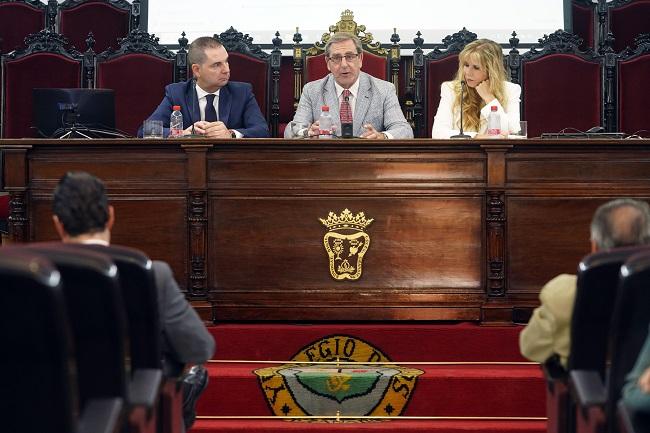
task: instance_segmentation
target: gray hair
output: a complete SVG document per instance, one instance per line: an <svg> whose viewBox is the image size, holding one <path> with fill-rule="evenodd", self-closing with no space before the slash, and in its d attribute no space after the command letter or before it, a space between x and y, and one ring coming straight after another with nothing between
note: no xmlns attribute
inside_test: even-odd
<svg viewBox="0 0 650 433"><path fill-rule="evenodd" d="M362 54L362 44L359 38L355 35L351 33L342 32L338 32L331 36L331 37L328 41L325 46L325 55L329 57L331 45L335 43L346 42L344 41L352 40L354 43L356 48L357 54Z"/></svg>
<svg viewBox="0 0 650 433"><path fill-rule="evenodd" d="M218 48L224 45L220 41L213 37L208 36L204 36L196 39L190 44L188 54L188 61L190 65L195 64L201 64L206 61L206 57L205 50L208 48Z"/></svg>
<svg viewBox="0 0 650 433"><path fill-rule="evenodd" d="M627 246L641 245L650 243L650 206L647 202L626 198L621 198L603 204L596 210L591 223L591 240L595 242L599 250Z"/></svg>

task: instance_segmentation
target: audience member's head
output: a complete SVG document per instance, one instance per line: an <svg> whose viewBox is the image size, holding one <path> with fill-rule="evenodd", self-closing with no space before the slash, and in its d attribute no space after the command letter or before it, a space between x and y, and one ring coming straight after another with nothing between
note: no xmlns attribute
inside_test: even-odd
<svg viewBox="0 0 650 433"><path fill-rule="evenodd" d="M188 61L191 66L192 72L198 86L205 91L212 93L224 86L228 83L230 76L230 72L228 60L228 54L225 48L221 42L213 37L205 36L196 39L190 44L188 54Z"/></svg>
<svg viewBox="0 0 650 433"><path fill-rule="evenodd" d="M331 36L325 47L325 57L328 69L332 74L336 82L345 89L349 89L358 79L362 65L363 59L362 44L358 37L350 33L340 32Z"/></svg>
<svg viewBox="0 0 650 433"><path fill-rule="evenodd" d="M596 210L591 223L591 233L592 249L599 250L620 247L646 244L650 243L650 206L647 202L625 198L610 201L602 205Z"/></svg>
<svg viewBox="0 0 650 433"><path fill-rule="evenodd" d="M103 237L110 236L109 232L114 222L114 214L113 207L109 205L105 187L101 180L85 172L68 172L61 178L54 191L53 198L53 220L60 237L65 241L73 241L79 238L99 236Z"/></svg>

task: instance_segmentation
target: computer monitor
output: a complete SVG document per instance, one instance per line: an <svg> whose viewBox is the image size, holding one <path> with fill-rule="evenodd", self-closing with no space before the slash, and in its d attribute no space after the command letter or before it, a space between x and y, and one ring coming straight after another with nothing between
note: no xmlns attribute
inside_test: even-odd
<svg viewBox="0 0 650 433"><path fill-rule="evenodd" d="M115 130L115 103L114 91L109 89L62 88L33 88L33 121L39 135L43 137L60 137L72 130L86 132L92 137L101 137L104 132L109 136L113 136L112 132Z"/></svg>

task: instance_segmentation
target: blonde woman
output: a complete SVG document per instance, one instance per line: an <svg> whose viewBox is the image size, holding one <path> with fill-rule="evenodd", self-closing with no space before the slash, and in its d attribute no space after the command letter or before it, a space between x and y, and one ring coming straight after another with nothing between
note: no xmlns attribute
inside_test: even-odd
<svg viewBox="0 0 650 433"><path fill-rule="evenodd" d="M486 137L487 119L492 106L496 106L501 118L501 129L503 136L518 130L520 117L519 108L521 89L519 85L506 81L506 75L502 50L498 44L490 40L484 39L479 39L468 44L459 55L459 67L454 81L444 82L441 86L441 98L432 129L432 138L448 138L458 133L460 128L461 88L463 81L465 85L463 92L463 128L465 133L476 138Z"/></svg>

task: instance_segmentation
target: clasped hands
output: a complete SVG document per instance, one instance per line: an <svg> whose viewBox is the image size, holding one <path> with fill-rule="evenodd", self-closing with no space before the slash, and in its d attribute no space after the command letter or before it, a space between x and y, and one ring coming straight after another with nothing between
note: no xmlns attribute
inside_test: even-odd
<svg viewBox="0 0 650 433"><path fill-rule="evenodd" d="M360 138L373 139L387 139L386 135L381 132L377 131L372 124L366 124L362 126L366 129L360 136ZM305 136L309 138L316 137L319 135L320 130L319 125L319 120L310 125L307 131Z"/></svg>
<svg viewBox="0 0 650 433"><path fill-rule="evenodd" d="M195 125L189 127L184 130L184 135L194 134L204 136L208 138L231 138L232 132L223 122L219 121L212 122L204 121L198 121L193 124Z"/></svg>

